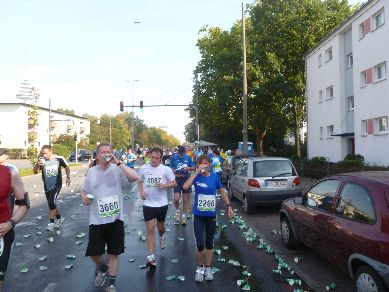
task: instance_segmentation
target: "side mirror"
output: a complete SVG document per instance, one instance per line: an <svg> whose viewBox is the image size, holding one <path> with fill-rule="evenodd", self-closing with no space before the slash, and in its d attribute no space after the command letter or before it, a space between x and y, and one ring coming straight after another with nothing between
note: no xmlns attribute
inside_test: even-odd
<svg viewBox="0 0 389 292"><path fill-rule="evenodd" d="M294 199L294 203L297 205L302 205L303 202L303 198L299 196L300 197L295 197Z"/></svg>

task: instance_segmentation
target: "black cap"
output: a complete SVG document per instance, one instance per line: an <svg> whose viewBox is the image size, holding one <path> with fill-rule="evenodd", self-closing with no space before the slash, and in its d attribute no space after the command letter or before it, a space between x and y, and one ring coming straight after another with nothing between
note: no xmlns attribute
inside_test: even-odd
<svg viewBox="0 0 389 292"><path fill-rule="evenodd" d="M181 153L185 153L185 147L183 146L178 146L178 152Z"/></svg>

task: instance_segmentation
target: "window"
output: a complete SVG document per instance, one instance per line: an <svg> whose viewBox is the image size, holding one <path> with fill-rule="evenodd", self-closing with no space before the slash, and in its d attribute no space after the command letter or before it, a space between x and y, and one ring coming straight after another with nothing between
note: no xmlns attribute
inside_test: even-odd
<svg viewBox="0 0 389 292"><path fill-rule="evenodd" d="M363 21L359 26L359 37L360 39L364 38L365 34L365 24Z"/></svg>
<svg viewBox="0 0 389 292"><path fill-rule="evenodd" d="M332 125L328 126L327 127L327 139L329 138L333 138L332 135L333 137L334 131L334 126Z"/></svg>
<svg viewBox="0 0 389 292"><path fill-rule="evenodd" d="M331 60L332 60L332 47L329 47L329 48L325 50L325 62L327 62Z"/></svg>
<svg viewBox="0 0 389 292"><path fill-rule="evenodd" d="M377 29L378 28L384 24L384 12L382 8L381 10L377 12L372 16L373 24L373 29Z"/></svg>
<svg viewBox="0 0 389 292"><path fill-rule="evenodd" d="M351 111L355 110L354 109L354 96L350 96L348 97L347 98L348 110Z"/></svg>
<svg viewBox="0 0 389 292"><path fill-rule="evenodd" d="M335 213L340 216L353 220L358 221L369 224L373 224L376 222L376 218L375 209L371 198L367 190L363 187L357 184L351 183L346 183L343 188L339 198L336 205Z"/></svg>
<svg viewBox="0 0 389 292"><path fill-rule="evenodd" d="M338 188L339 182L338 180L325 180L315 185L312 189L308 191L305 203L306 206L318 208L328 212L330 211L335 196Z"/></svg>
<svg viewBox="0 0 389 292"><path fill-rule="evenodd" d="M363 136L367 136L368 134L368 120L362 120L361 123L361 133Z"/></svg>
<svg viewBox="0 0 389 292"><path fill-rule="evenodd" d="M388 129L388 121L387 117L380 117L375 119L374 120L374 126L375 130L374 133L387 133Z"/></svg>
<svg viewBox="0 0 389 292"><path fill-rule="evenodd" d="M367 85L367 71L362 71L361 74L361 87L363 87Z"/></svg>
<svg viewBox="0 0 389 292"><path fill-rule="evenodd" d="M323 131L324 133L323 127L320 127L320 140L324 139L323 138Z"/></svg>
<svg viewBox="0 0 389 292"><path fill-rule="evenodd" d="M321 89L319 92L319 103L322 103L323 99L322 100L323 95L323 91Z"/></svg>
<svg viewBox="0 0 389 292"><path fill-rule="evenodd" d="M377 82L386 78L386 62L383 62L373 67L373 70L374 82Z"/></svg>
<svg viewBox="0 0 389 292"><path fill-rule="evenodd" d="M333 86L330 86L326 88L326 99L329 100L327 99L332 99L334 97Z"/></svg>
<svg viewBox="0 0 389 292"><path fill-rule="evenodd" d="M319 54L318 57L318 67L321 67L322 65L322 54Z"/></svg>
<svg viewBox="0 0 389 292"><path fill-rule="evenodd" d="M349 68L353 66L353 54L351 53L347 55L346 56L346 68Z"/></svg>
<svg viewBox="0 0 389 292"><path fill-rule="evenodd" d="M258 161L254 162L253 169L253 176L256 177L264 177L285 176L296 175L294 170L292 167L291 163L287 160L265 160L263 161Z"/></svg>

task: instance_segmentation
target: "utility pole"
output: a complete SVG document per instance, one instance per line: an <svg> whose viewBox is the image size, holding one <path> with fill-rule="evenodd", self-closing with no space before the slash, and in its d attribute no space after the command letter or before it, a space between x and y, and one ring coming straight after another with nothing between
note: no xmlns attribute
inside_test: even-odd
<svg viewBox="0 0 389 292"><path fill-rule="evenodd" d="M200 140L199 134L200 136L199 130L200 132L199 123L199 116L198 118L199 112L199 88L198 75L196 72L195 81L195 99L196 109L195 107L196 113L196 122L195 120L196 126L196 133L197 141L201 141Z"/></svg>
<svg viewBox="0 0 389 292"><path fill-rule="evenodd" d="M246 61L246 44L245 29L244 8L244 4L242 1L242 36L243 58L243 94L242 98L243 108L243 132L242 130L243 138L243 145L242 154L247 156L248 152L248 139L247 112L247 82Z"/></svg>
<svg viewBox="0 0 389 292"><path fill-rule="evenodd" d="M49 98L49 128L48 126L49 130L48 128L49 138L49 143L50 147L52 145L51 136L51 98Z"/></svg>

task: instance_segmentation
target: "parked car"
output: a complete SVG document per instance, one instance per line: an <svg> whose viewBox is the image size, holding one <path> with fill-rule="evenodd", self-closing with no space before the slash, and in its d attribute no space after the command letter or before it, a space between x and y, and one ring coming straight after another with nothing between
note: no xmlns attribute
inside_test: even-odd
<svg viewBox="0 0 389 292"><path fill-rule="evenodd" d="M236 165L239 160L243 158L253 157L254 156L236 155L229 155L223 162L222 168L222 172L221 179L222 183L226 183L228 189L230 186L230 179L232 170L236 169Z"/></svg>
<svg viewBox="0 0 389 292"><path fill-rule="evenodd" d="M87 160L89 160L93 155L91 151L83 149L79 149L78 152L78 161ZM73 151L69 157L69 161L75 161L75 151Z"/></svg>
<svg viewBox="0 0 389 292"><path fill-rule="evenodd" d="M328 176L317 183L301 198L297 198L284 201L280 209L281 235L283 244L288 248L293 248L302 243L328 259L332 264L349 274L354 281L358 291L389 291L389 171L371 172L350 173Z"/></svg>
<svg viewBox="0 0 389 292"><path fill-rule="evenodd" d="M244 203L244 209L247 214L252 213L255 205L262 204L270 204L279 203L286 199L298 196L301 196L301 179L298 175L294 166L289 159L280 157L251 157L242 159L237 164L236 170L233 170L230 181L231 185L229 192L231 199L235 197Z"/></svg>

